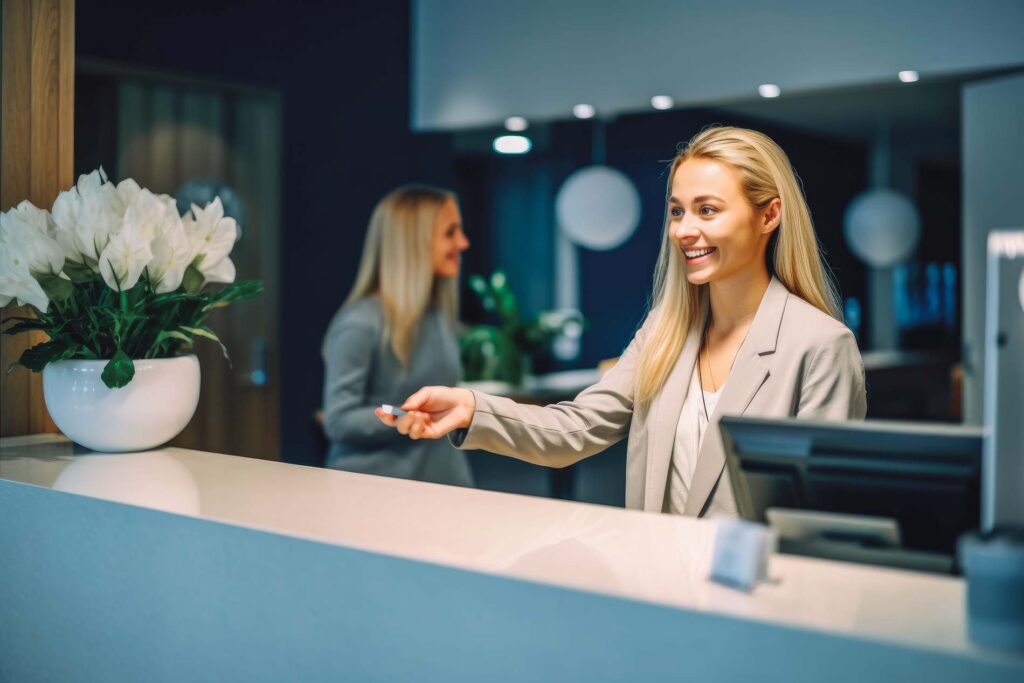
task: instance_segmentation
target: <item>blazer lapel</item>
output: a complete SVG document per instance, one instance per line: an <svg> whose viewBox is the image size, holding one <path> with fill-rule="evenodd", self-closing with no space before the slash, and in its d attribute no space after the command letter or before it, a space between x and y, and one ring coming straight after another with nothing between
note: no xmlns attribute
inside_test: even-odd
<svg viewBox="0 0 1024 683"><path fill-rule="evenodd" d="M717 422L721 415L742 415L753 398L769 376L768 365L756 354L743 359L737 359L723 392L713 418L714 428L710 429L702 444L688 494L684 514L688 516L699 516L724 469L725 459L717 427Z"/></svg>
<svg viewBox="0 0 1024 683"><path fill-rule="evenodd" d="M701 332L707 312L698 323L692 326L676 363L654 403L650 425L650 432L645 483L644 510L662 512L677 424L683 403L687 393L701 341Z"/></svg>
<svg viewBox="0 0 1024 683"><path fill-rule="evenodd" d="M742 415L770 375L769 362L765 357L775 352L788 292L782 283L773 277L752 322L746 338L740 348L712 420L713 426L703 441L683 513L688 516L700 516L721 475L726 461L717 424L721 415Z"/></svg>

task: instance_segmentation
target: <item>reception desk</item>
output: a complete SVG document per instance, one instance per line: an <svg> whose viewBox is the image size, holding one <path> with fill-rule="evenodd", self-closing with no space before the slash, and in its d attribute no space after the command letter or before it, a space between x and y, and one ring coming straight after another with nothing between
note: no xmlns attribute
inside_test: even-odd
<svg viewBox="0 0 1024 683"><path fill-rule="evenodd" d="M962 579L777 555L770 562L771 581L747 594L707 581L714 522L406 481L172 448L112 456L79 450L58 436L36 436L0 440L0 681L301 681L334 680L445 681L847 681L882 680L947 681L1024 681L1024 656L983 650L967 641Z"/></svg>

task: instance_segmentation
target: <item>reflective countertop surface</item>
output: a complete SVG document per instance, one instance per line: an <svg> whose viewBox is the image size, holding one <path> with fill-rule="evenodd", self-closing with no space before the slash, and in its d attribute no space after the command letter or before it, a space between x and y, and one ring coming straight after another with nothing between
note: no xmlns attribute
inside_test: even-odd
<svg viewBox="0 0 1024 683"><path fill-rule="evenodd" d="M972 645L967 639L963 581L956 578L779 555L770 560L771 581L747 593L712 583L707 578L715 522L600 506L407 481L174 448L127 454L102 454L81 450L59 436L40 435L0 440L0 479L406 558L682 608L974 656L1007 658ZM477 452L473 457L501 457Z"/></svg>

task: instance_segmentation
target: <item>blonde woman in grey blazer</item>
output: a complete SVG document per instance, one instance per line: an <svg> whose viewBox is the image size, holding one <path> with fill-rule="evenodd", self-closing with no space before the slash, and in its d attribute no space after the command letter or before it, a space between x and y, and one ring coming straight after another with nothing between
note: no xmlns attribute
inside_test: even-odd
<svg viewBox="0 0 1024 683"><path fill-rule="evenodd" d="M862 419L867 413L863 365L854 337L840 319L838 298L821 258L809 211L787 156L768 136L746 129L712 127L695 136L673 161L669 179L665 230L650 313L615 366L597 383L570 401L544 407L520 405L506 399L456 388L429 386L411 395L402 407L411 412L399 419L377 413L381 421L416 440L446 435L461 448L482 449L548 466L563 467L599 452L628 435L626 507L698 516L714 512L737 513L717 421L724 415L842 420Z"/></svg>
<svg viewBox="0 0 1024 683"><path fill-rule="evenodd" d="M323 346L325 373L323 405L325 434L331 442L326 461L328 468L465 486L474 484L466 457L445 441L413 442L381 424L374 416L373 406L398 403L413 390L426 384L456 384L461 374L458 346L453 330L461 252L468 248L456 199L451 192L423 186L406 186L393 191L379 202L371 218L359 271L351 294L331 322Z"/></svg>

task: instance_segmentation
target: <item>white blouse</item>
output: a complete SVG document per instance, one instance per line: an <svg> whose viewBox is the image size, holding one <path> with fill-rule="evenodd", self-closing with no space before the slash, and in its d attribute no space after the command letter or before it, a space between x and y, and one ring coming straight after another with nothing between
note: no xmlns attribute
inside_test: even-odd
<svg viewBox="0 0 1024 683"><path fill-rule="evenodd" d="M713 415L722 392L722 386L715 392L704 391L700 384L699 374L694 367L688 392L681 409L674 442L666 500L668 511L673 514L683 514L701 446L711 415Z"/></svg>

